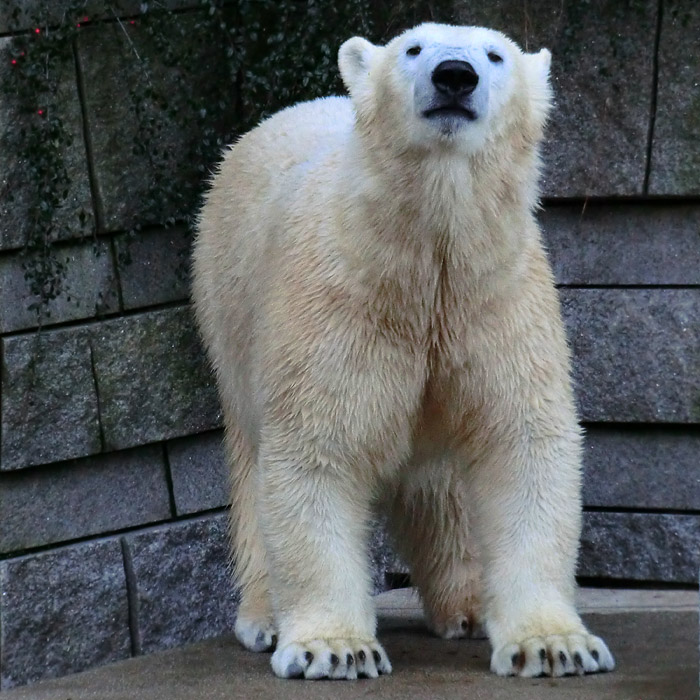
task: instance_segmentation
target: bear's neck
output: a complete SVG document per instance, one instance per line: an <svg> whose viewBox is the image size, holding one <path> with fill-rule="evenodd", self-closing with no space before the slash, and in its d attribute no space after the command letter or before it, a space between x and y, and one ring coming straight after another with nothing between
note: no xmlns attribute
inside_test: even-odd
<svg viewBox="0 0 700 700"><path fill-rule="evenodd" d="M354 203L345 209L354 219L348 226L363 239L351 254L360 254L369 283L372 278L419 281L424 278L426 287L437 284L436 271L447 272L464 288L488 285L491 278L498 277L502 286L503 275L511 269L515 275L521 267L524 251L538 242L539 235L532 212L537 203L538 157L535 147L511 146L509 151L498 153L493 149L472 156L458 155L447 149L431 153L384 153L379 149L369 149L356 137L348 142L350 167L340 183L348 202Z"/></svg>

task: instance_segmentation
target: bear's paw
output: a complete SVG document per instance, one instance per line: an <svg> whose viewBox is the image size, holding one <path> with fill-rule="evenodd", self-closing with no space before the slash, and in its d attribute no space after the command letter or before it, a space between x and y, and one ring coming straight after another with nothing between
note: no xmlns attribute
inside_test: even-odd
<svg viewBox="0 0 700 700"><path fill-rule="evenodd" d="M249 618L239 614L234 629L236 637L243 646L250 651L257 652L262 652L273 651L277 643L277 637L276 630L272 621L265 619L261 620Z"/></svg>
<svg viewBox="0 0 700 700"><path fill-rule="evenodd" d="M574 634L570 635L554 635L543 637L532 637L516 643L504 645L493 651L491 662L491 670L499 676L518 676L525 677L579 675L590 673L613 671L615 664L613 657L604 641L598 637L588 634Z"/></svg>
<svg viewBox="0 0 700 700"><path fill-rule="evenodd" d="M376 640L344 639L315 639L310 641L296 642L278 646L272 657L272 667L275 674L280 678L331 679L342 679L353 680L359 677L375 678L382 674L390 674L392 669L387 653Z"/></svg>
<svg viewBox="0 0 700 700"><path fill-rule="evenodd" d="M430 628L436 636L446 639L463 639L467 638L476 639L486 639L486 634L473 613L466 612L452 615L446 618L430 618L428 622Z"/></svg>

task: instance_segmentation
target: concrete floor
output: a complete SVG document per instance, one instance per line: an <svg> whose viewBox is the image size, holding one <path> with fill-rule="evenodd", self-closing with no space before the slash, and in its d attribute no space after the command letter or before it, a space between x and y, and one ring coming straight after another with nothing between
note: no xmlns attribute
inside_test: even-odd
<svg viewBox="0 0 700 700"><path fill-rule="evenodd" d="M263 700L280 698L306 700L364 698L383 700L430 699L507 700L687 700L698 697L698 635L697 592L614 591L583 590L580 603L591 630L605 638L617 660L617 670L609 674L559 679L503 679L488 673L489 647L485 640L443 641L427 634L416 596L409 590L385 593L377 599L380 616L380 638L392 659L394 674L377 680L339 681L280 681L271 674L268 655L244 652L233 638L211 640L178 649L120 662L101 668L0 693L0 700Z"/></svg>

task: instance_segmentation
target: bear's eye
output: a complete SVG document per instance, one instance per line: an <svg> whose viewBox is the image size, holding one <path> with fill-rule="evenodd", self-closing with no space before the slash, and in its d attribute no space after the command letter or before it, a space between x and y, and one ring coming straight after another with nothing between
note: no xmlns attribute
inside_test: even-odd
<svg viewBox="0 0 700 700"><path fill-rule="evenodd" d="M489 60L493 63L500 63L504 60L503 59L500 55L492 51L487 53Z"/></svg>
<svg viewBox="0 0 700 700"><path fill-rule="evenodd" d="M410 56L416 56L420 54L422 49L421 50L421 46L418 45L410 47L411 48L407 49L406 54Z"/></svg>

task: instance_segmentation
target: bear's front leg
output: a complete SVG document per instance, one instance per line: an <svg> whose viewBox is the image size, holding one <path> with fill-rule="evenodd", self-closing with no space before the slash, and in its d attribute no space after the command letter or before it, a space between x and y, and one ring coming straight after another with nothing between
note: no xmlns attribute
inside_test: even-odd
<svg viewBox="0 0 700 700"><path fill-rule="evenodd" d="M570 434L557 436L494 435L491 454L473 465L473 485L478 505L478 527L484 560L485 624L492 646L491 670L499 675L517 675L529 677L544 675L559 676L613 670L613 658L603 640L588 633L574 606L576 556L580 529L580 507L577 460L579 439L574 425Z"/></svg>
<svg viewBox="0 0 700 700"><path fill-rule="evenodd" d="M388 656L376 639L376 621L371 594L371 580L366 550L369 495L367 481L351 470L351 465L338 463L332 454L316 445L298 445L292 434L273 439L269 432L260 453L262 520L269 560L270 581L279 634L278 646L272 657L272 668L278 677L353 679L363 675L373 677L392 671Z"/></svg>
<svg viewBox="0 0 700 700"><path fill-rule="evenodd" d="M580 435L569 378L569 360L557 300L541 256L529 276L523 278L523 288L492 305L493 317L485 314L471 326L464 374L460 378L465 404L471 407L465 423L467 475L477 513L476 524L484 566L485 624L493 649L491 669L499 675L537 676L542 674L557 676L613 670L614 660L604 642L587 631L574 606L576 564L581 524Z"/></svg>

